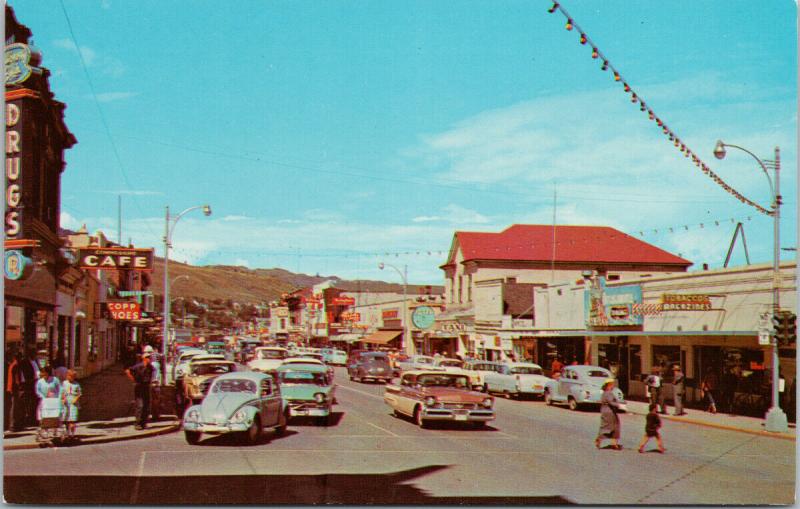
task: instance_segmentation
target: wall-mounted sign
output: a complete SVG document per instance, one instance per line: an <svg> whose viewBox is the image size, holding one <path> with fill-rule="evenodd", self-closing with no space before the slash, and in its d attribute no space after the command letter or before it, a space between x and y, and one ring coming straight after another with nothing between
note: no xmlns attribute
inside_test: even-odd
<svg viewBox="0 0 800 509"><path fill-rule="evenodd" d="M31 64L32 57L36 56L37 64L40 58L38 53L33 53L28 45L21 43L15 43L5 46L5 85L16 85L22 83L28 79L33 72L42 72Z"/></svg>
<svg viewBox="0 0 800 509"><path fill-rule="evenodd" d="M435 313L434 309L428 306L420 306L415 308L411 317L412 322L418 329L429 329L435 322Z"/></svg>
<svg viewBox="0 0 800 509"><path fill-rule="evenodd" d="M605 278L600 277L588 288L584 292L584 309L587 326L623 326L640 325L644 322L642 315L634 313L634 308L642 304L642 294L640 285L631 285L607 287Z"/></svg>
<svg viewBox="0 0 800 509"><path fill-rule="evenodd" d="M399 310L397 309L385 309L383 310L382 311L382 319L386 320L387 319L395 319L399 318Z"/></svg>
<svg viewBox="0 0 800 509"><path fill-rule="evenodd" d="M708 311L712 309L711 301L709 295L699 294L662 294L661 301L661 307L663 311Z"/></svg>
<svg viewBox="0 0 800 509"><path fill-rule="evenodd" d="M456 332L465 331L467 327L463 324L458 322L452 322L448 323L443 323L440 328L441 331L452 332ZM413 315L412 320L413 322Z"/></svg>
<svg viewBox="0 0 800 509"><path fill-rule="evenodd" d="M5 233L7 239L14 239L22 237L22 219L21 215L22 187L22 126L21 122L22 116L20 102L8 102L6 106L6 186ZM6 78L8 81L8 60L6 66Z"/></svg>
<svg viewBox="0 0 800 509"><path fill-rule="evenodd" d="M34 267L33 261L29 258L23 255L21 251L15 250L10 250L5 252L4 268L5 278L12 280L20 280L27 279L32 274Z"/></svg>
<svg viewBox="0 0 800 509"><path fill-rule="evenodd" d="M356 322L360 321L361 317L360 313L354 312L344 312L340 314L340 319L344 322Z"/></svg>
<svg viewBox="0 0 800 509"><path fill-rule="evenodd" d="M138 271L153 271L154 248L104 248L92 247L79 249L79 264L81 268L88 269L96 269L111 270L118 269Z"/></svg>
<svg viewBox="0 0 800 509"><path fill-rule="evenodd" d="M351 297L334 297L331 301L332 305L348 306L355 305L355 299Z"/></svg>
<svg viewBox="0 0 800 509"><path fill-rule="evenodd" d="M141 313L139 304L135 302L107 302L106 304L111 317L116 320L137 320L141 319Z"/></svg>

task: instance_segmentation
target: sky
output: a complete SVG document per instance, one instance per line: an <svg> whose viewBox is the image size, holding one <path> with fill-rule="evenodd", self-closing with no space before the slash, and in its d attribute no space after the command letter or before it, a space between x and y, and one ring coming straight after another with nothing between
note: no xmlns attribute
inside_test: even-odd
<svg viewBox="0 0 800 509"><path fill-rule="evenodd" d="M564 12L548 13L552 1L342 1L8 0L20 21L31 29L57 99L67 104L66 123L79 142L66 153L67 166L62 176L62 227L100 230L115 241L119 238L118 202L122 202L121 240L164 253L165 206L173 215L196 205L210 204L212 216L191 210L173 226L171 259L198 265L221 264L400 282L398 271L408 266L408 283L443 284L443 265L455 231L500 231L515 223L611 226L695 263L693 269L722 267L737 223L742 222L751 263L769 263L773 255L773 220L727 193L680 152L623 88L623 81L722 179L743 195L768 208L771 202L770 186L755 159L733 148L722 161L712 154L717 139L746 148L762 159L773 159L775 146L781 149L781 247L795 248L797 235L797 10L793 1L758 2L734 0L651 2L565 0L561 5L577 27L566 31ZM580 45L578 28L584 31L613 69L601 71L602 58L591 59L591 44ZM739 237L729 265L747 263ZM794 259L795 251L782 251L782 259Z"/></svg>

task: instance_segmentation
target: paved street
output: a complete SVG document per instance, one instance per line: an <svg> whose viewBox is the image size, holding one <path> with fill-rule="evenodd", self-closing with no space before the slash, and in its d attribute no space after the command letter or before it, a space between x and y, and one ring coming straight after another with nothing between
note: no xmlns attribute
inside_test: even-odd
<svg viewBox="0 0 800 509"><path fill-rule="evenodd" d="M592 443L600 417L595 410L572 412L562 407L548 407L540 401L497 400L498 420L484 431L445 425L420 430L411 421L394 417L382 400L383 384L350 383L343 368L337 368L337 404L334 424L327 428L295 421L282 439L267 434L259 445L246 447L229 437L210 437L197 446L188 446L180 433L126 442L45 450L7 451L5 455L5 495L8 502L115 503L371 503L449 503L528 504L541 503L758 504L793 503L795 443L790 441L669 421L663 423L666 454L635 452L644 426L643 416L623 415L623 451L596 450Z"/></svg>

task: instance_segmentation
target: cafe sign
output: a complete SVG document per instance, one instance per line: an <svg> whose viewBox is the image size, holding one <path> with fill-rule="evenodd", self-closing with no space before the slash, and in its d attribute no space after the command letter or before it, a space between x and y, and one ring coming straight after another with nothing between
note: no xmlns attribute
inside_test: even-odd
<svg viewBox="0 0 800 509"><path fill-rule="evenodd" d="M661 301L661 307L662 311L708 311L712 309L710 295L702 294L662 294Z"/></svg>
<svg viewBox="0 0 800 509"><path fill-rule="evenodd" d="M153 264L154 252L153 248L103 248L94 247L79 249L79 264L81 268L86 269L149 271L153 271Z"/></svg>

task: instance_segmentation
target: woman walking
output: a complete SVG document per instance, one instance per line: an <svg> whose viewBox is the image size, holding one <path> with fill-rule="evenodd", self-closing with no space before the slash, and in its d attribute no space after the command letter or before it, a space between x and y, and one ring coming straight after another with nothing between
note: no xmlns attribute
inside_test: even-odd
<svg viewBox="0 0 800 509"><path fill-rule="evenodd" d="M618 413L620 409L620 403L613 391L615 383L615 379L607 379L602 385L603 393L600 400L601 405L600 409L601 413L600 427L595 442L595 447L600 448L603 439L610 439L612 443L611 448L615 450L621 450L622 446L618 442L621 432L621 425Z"/></svg>
<svg viewBox="0 0 800 509"><path fill-rule="evenodd" d="M75 439L76 424L78 419L78 413L79 407L78 402L82 394L80 385L76 382L76 374L74 370L69 369L66 374L66 379L62 384L62 399L65 409L65 425L68 439Z"/></svg>
<svg viewBox="0 0 800 509"><path fill-rule="evenodd" d="M46 366L40 370L40 378L37 382L35 387L39 402L36 413L36 419L41 421L41 400L47 398L56 398L61 399L61 384L59 380L52 375L50 366Z"/></svg>

